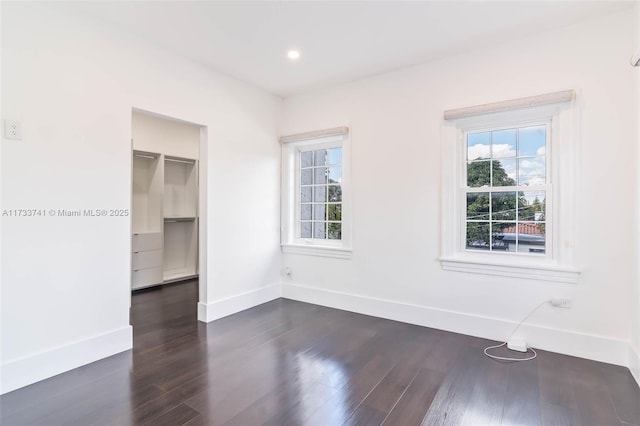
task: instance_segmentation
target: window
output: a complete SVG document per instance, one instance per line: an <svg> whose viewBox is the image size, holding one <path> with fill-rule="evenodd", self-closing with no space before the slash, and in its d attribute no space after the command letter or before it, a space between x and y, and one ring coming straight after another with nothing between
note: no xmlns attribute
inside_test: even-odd
<svg viewBox="0 0 640 426"><path fill-rule="evenodd" d="M551 195L552 187L547 171L547 148L549 141L550 123L529 123L524 126L466 132L466 166L464 191L466 195L465 249L497 253L515 253L529 255L542 255L547 253L546 243L548 235L546 221L548 211L547 200Z"/></svg>
<svg viewBox="0 0 640 426"><path fill-rule="evenodd" d="M573 108L574 91L567 91L445 112L443 164L451 166L443 168L442 243L441 263L444 270L576 283L580 272L574 267L573 244L573 212L575 185L574 165Z"/></svg>
<svg viewBox="0 0 640 426"><path fill-rule="evenodd" d="M348 200L346 196L348 185L348 140L346 127L290 136L280 138L283 145L283 176L282 243L283 252L345 258L350 257L349 234L347 215L348 211Z"/></svg>

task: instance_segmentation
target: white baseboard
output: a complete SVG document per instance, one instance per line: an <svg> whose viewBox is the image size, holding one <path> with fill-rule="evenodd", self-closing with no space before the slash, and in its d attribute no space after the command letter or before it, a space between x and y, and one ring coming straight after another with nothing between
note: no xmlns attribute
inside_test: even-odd
<svg viewBox="0 0 640 426"><path fill-rule="evenodd" d="M502 340L515 324L511 321L404 303L288 283L271 285L206 304L198 303L198 320L209 322L244 310L281 297L398 321L494 340ZM6 363L0 366L0 395L95 361L131 349L132 345L132 326L127 326L119 329ZM536 348L628 367L640 386L640 353L629 342L600 336L525 324L521 329L529 344Z"/></svg>
<svg viewBox="0 0 640 426"><path fill-rule="evenodd" d="M73 369L130 349L132 348L133 332L131 325L116 330L88 338L32 355L7 362L0 366L0 395Z"/></svg>
<svg viewBox="0 0 640 426"><path fill-rule="evenodd" d="M629 346L629 368L632 374L639 386L640 386L640 350L635 349L631 343Z"/></svg>
<svg viewBox="0 0 640 426"><path fill-rule="evenodd" d="M215 301L208 303L198 302L198 320L204 322L210 322L236 313L253 307L261 304L281 297L281 284L274 284Z"/></svg>
<svg viewBox="0 0 640 426"><path fill-rule="evenodd" d="M299 284L283 283L282 297L295 300L418 325L499 341L506 338L516 324L512 321L417 305L305 286ZM524 324L517 334L526 338L527 343L535 348L623 366L629 366L629 342L601 336L545 327Z"/></svg>

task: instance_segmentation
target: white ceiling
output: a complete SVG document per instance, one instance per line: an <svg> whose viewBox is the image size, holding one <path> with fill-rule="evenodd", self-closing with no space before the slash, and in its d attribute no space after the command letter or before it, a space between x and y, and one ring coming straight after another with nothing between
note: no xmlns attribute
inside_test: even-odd
<svg viewBox="0 0 640 426"><path fill-rule="evenodd" d="M106 2L75 2L65 6L109 22L174 52L283 97L384 72L490 44L522 37L630 7L634 2L538 1L519 2L445 1L404 2L392 1L352 2L308 2L118 1ZM292 62L285 56L289 48L298 48L302 56L298 62Z"/></svg>

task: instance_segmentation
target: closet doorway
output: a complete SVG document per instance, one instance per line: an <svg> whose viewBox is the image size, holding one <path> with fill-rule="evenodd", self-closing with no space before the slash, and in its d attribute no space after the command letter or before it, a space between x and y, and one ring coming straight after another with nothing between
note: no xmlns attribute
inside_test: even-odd
<svg viewBox="0 0 640 426"><path fill-rule="evenodd" d="M163 291L163 286L172 285L171 294L180 294L180 285L184 285L185 292L193 292L194 285L200 290L198 300L203 300L205 287L203 283L205 268L200 259L206 259L205 223L206 171L200 160L206 150L207 132L204 126L150 112L134 109L132 113L132 136L131 140L132 168L131 249L131 291L134 297L141 292L152 291ZM192 305L193 314L197 316L197 304ZM194 280L202 281L195 285Z"/></svg>

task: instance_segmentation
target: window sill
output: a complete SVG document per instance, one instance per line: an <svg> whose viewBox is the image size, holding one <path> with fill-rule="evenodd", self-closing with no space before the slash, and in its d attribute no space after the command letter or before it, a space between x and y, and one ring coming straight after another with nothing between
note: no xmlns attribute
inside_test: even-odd
<svg viewBox="0 0 640 426"><path fill-rule="evenodd" d="M337 247L318 246L310 245L288 244L281 245L282 253L291 254L296 254L316 256L344 259L351 259L352 249Z"/></svg>
<svg viewBox="0 0 640 426"><path fill-rule="evenodd" d="M453 257L440 257L440 261L443 270L489 275L510 277L537 280L577 284L579 278L581 273L578 269L549 264L518 264L492 263Z"/></svg>

